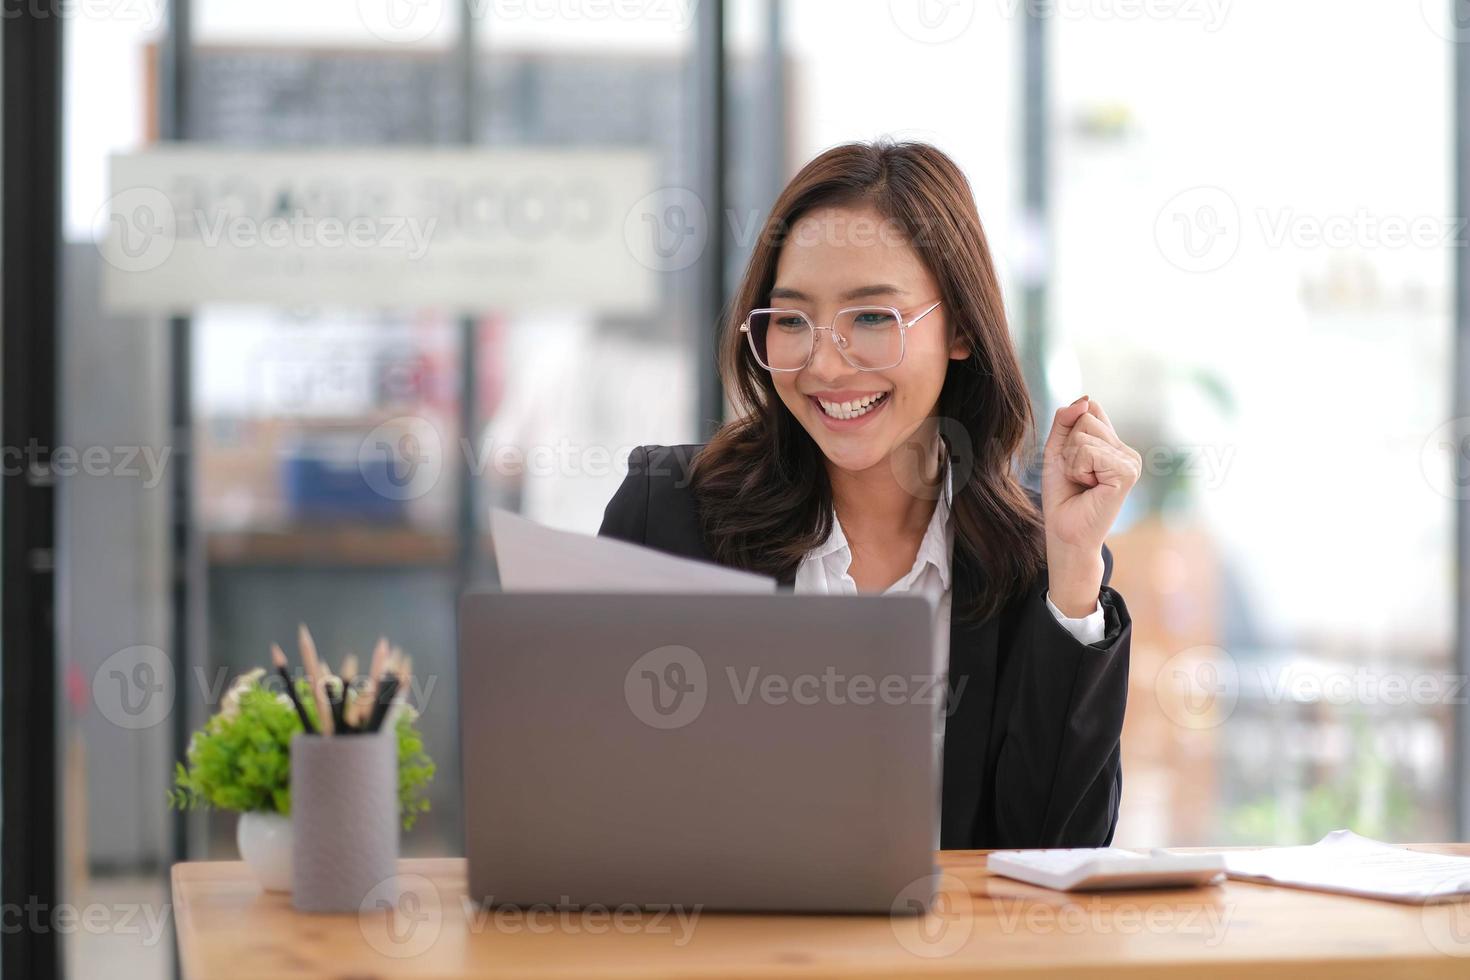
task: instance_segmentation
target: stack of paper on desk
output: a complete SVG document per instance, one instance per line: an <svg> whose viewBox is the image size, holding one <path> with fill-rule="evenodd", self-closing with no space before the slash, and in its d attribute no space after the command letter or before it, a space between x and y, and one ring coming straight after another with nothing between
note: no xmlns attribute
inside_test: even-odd
<svg viewBox="0 0 1470 980"><path fill-rule="evenodd" d="M1458 857L1412 851L1371 840L1345 830L1334 831L1313 845L1224 853L1228 876L1280 885L1412 903L1427 903L1470 896L1470 857Z"/></svg>
<svg viewBox="0 0 1470 980"><path fill-rule="evenodd" d="M621 541L551 529L523 517L498 509L491 512L491 532L502 589L507 592L562 592L771 593L777 587L774 579L669 555Z"/></svg>

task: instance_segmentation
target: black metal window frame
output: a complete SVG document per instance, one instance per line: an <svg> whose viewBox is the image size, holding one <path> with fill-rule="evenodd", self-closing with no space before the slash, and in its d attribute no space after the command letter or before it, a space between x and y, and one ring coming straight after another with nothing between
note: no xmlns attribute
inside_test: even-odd
<svg viewBox="0 0 1470 980"><path fill-rule="evenodd" d="M10 977L52 977L61 973L61 949L56 929L30 927L32 907L48 917L59 901L58 764L54 558L55 536L54 488L44 473L57 434L56 345L60 269L62 22L47 6L7 4L3 31L3 111L1 164L0 299L0 420L4 447L43 446L32 466L5 466L0 484L0 686L0 779L3 783L3 821L0 825L0 887L9 926L20 918L20 928L0 930L0 971Z"/></svg>

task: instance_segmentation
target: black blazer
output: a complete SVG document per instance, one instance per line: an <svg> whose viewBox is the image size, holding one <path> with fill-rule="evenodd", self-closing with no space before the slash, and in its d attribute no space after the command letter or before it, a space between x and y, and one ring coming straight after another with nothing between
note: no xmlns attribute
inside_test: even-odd
<svg viewBox="0 0 1470 980"><path fill-rule="evenodd" d="M1107 624L1105 640L1090 646L1080 643L1057 622L1044 603L1045 583L1041 582L984 622L951 622L949 688L954 695L946 719L942 769L941 848L1021 848L1107 846L1114 836L1121 792L1120 738L1126 702L1131 621L1120 594L1104 584L1100 598ZM628 475L608 505L600 533L684 557L710 561L687 468L701 446L644 446L630 454ZM952 578L955 608L978 581L978 570L957 553ZM1106 584L1111 570L1111 555L1104 549Z"/></svg>

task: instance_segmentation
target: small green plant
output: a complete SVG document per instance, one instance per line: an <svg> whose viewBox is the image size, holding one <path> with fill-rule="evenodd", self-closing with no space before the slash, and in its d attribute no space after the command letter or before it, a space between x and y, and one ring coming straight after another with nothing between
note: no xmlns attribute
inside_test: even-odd
<svg viewBox="0 0 1470 980"><path fill-rule="evenodd" d="M168 795L171 809L215 809L244 812L290 813L290 739L303 728L290 699L282 690L273 690L262 683L266 671L257 669L237 679L226 694L220 711L192 736L186 751L187 764L176 763L174 786ZM435 764L425 750L421 732L416 728L417 712L406 704L398 715L394 733L397 743L399 812L404 830L411 830L419 816L431 808L423 793L435 774ZM306 680L295 680L297 696L315 725L316 711ZM373 737L351 734L343 737Z"/></svg>

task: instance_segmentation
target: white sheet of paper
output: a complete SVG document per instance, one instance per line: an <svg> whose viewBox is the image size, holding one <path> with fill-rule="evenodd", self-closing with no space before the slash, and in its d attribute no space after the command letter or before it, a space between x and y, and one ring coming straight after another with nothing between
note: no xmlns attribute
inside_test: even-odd
<svg viewBox="0 0 1470 980"><path fill-rule="evenodd" d="M775 579L674 556L618 540L552 529L505 510L491 510L491 532L502 589L507 592L698 593L774 593Z"/></svg>
<svg viewBox="0 0 1470 980"><path fill-rule="evenodd" d="M1336 830L1312 845L1224 853L1228 876L1295 887L1413 903L1433 902L1470 894L1470 858L1411 851L1363 837L1347 830Z"/></svg>

